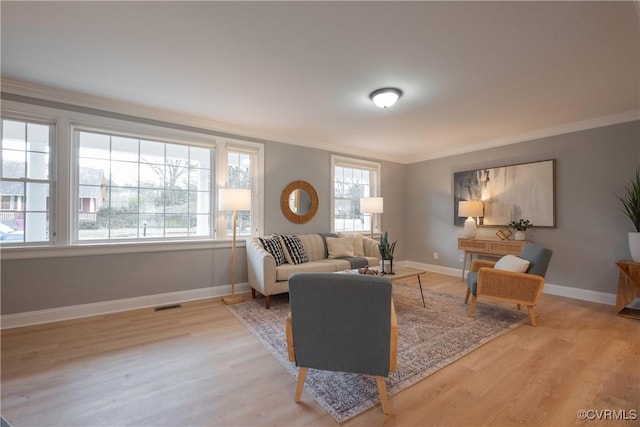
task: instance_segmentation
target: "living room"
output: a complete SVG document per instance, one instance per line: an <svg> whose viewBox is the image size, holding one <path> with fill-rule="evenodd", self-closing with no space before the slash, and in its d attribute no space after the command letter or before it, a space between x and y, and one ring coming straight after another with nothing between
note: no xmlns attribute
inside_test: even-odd
<svg viewBox="0 0 640 427"><path fill-rule="evenodd" d="M173 139L195 134L205 144L214 139L217 147L245 142L263 168L256 184L260 234L282 233L299 234L333 231L331 163L336 155L380 164L380 194L385 198L380 228L398 240L396 259L416 264L436 273L458 277L462 266L457 240L463 229L453 224L453 174L457 172L555 159L555 226L528 230L529 239L555 251L546 279L545 294L572 298L563 303L568 309L594 303L594 310L614 317L613 308L618 282L617 260L630 259L627 235L632 226L621 211L616 195L622 192L640 163L638 4L634 2L557 5L555 12L527 3L526 16L558 29L543 18L552 16L560 22L576 15L585 17L584 26L567 24L567 39L580 39L600 56L550 49L549 62L538 66L526 59L535 52L506 51L516 58L509 66L522 62L537 72L519 77L515 89L507 84L488 98L485 92L467 94L475 103L451 114L460 120L470 114L477 122L461 122L419 141L415 152L397 154L395 140L404 126L400 114L411 117L418 105L428 104L428 86L412 92L412 79L392 76L395 62L404 58L393 51L384 71L370 81L401 86L404 93L395 106L379 111L367 97L377 87L368 87L353 104L343 99L337 110L372 108L370 116L345 113L346 120L374 129L372 133L351 134L352 145L342 144L350 135L324 135L327 119L311 130L297 129L298 124L280 124L282 134L274 138L277 126L257 120L238 123L224 114L210 117L177 110L161 94L172 82L132 80L139 71L134 65L104 74L98 71L110 60L126 59L136 44L134 39L114 50L108 38L92 40L104 43L105 62L95 62L94 93L69 86L69 81L81 79L82 70L63 83L47 76L71 71L62 64L77 52L90 51L94 45L82 47L82 31L73 32L75 18L90 26L105 27L121 18L122 31L139 17L145 6L123 3L115 9L93 10L88 2L79 5L2 2L2 113L55 121L58 134L72 140L69 128L73 123L105 123L108 128L125 124L121 130L147 132L166 124ZM57 240L53 244L19 247L3 242L1 272L3 329L223 296L230 293L231 239L149 243L92 244L73 241L71 221L55 212ZM295 179L310 182L318 193L318 213L305 224L293 224L281 213L281 191ZM228 21L254 25L264 15L280 26L290 5L247 5L237 10L224 4ZM175 98L176 104L192 96L194 106L217 102L214 91L198 99L199 87L184 87L184 80L197 79L201 72L178 62L167 65L185 95ZM467 70L460 90L483 85L483 67L504 71L495 80L508 80L510 69L488 66L481 57L492 53L472 49L473 55L459 65ZM314 82L301 78L297 73L286 77L293 87L275 86L272 101L254 100L266 110L250 109L246 117L269 116L269 103L290 103L290 92L301 92ZM271 56L252 49L257 61L246 62L241 53L224 57L250 69L260 62L266 72L287 74L278 61L283 53L274 47ZM462 23L488 20L503 13L520 13L514 5L486 4L480 15L461 15ZM238 239L237 291L249 291L243 237ZM70 142L57 152L58 179L70 186ZM241 96L271 80L225 82ZM462 11L437 2L423 13L452 18ZM53 28L67 28L71 35L47 45L45 34ZM428 107L432 122L445 119L444 111L453 107L448 103ZM13 45L17 40L30 41L18 28L41 29L33 45ZM149 105L127 101L127 92L146 89ZM538 85L545 72L563 75L548 91ZM21 68L23 52L46 61L38 67ZM70 205L71 196L63 184L57 187L58 205ZM503 117L470 113L500 104ZM466 43L479 34L454 29L450 34ZM534 36L548 35L547 45L566 40L562 34L540 32ZM169 11L194 20L198 10L176 8ZM310 46L312 53L300 52L300 63L311 60L323 49ZM470 143L460 146L443 144L448 133ZM344 70L349 82L357 83L365 71ZM478 237L495 237L496 227L478 227ZM572 77L582 77L592 86L574 87ZM360 5L339 12L346 22ZM172 30L161 41L175 49ZM306 28L297 26L286 37L297 38ZM548 104L548 110L528 110L529 104ZM369 18L385 14L373 9L361 11ZM526 97L518 91L525 82L533 88ZM510 38L497 31L490 36L493 41ZM390 130L379 126L392 119L399 120ZM197 57L213 52L193 54L194 68L202 66ZM297 133L299 140L284 139L285 132ZM626 399L638 403L637 387ZM163 108L157 107L155 95L166 101ZM317 3L323 17L334 16ZM215 12L224 5L205 4ZM510 31L527 20L501 29ZM101 25L95 16L107 12ZM277 424L292 423L284 416ZM235 105L221 95L220 102ZM282 393L294 392L282 384ZM54 59L44 55L53 48ZM322 101L309 97L306 104ZM317 58L312 65L324 66Z"/></svg>

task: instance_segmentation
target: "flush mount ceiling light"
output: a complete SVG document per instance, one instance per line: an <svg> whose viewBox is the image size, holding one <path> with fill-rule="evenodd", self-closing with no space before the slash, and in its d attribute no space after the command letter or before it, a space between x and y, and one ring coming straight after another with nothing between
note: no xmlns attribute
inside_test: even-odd
<svg viewBox="0 0 640 427"><path fill-rule="evenodd" d="M374 104L381 108L387 108L393 106L402 94L403 93L400 89L394 88L384 88L373 91L370 95L370 99L374 102Z"/></svg>

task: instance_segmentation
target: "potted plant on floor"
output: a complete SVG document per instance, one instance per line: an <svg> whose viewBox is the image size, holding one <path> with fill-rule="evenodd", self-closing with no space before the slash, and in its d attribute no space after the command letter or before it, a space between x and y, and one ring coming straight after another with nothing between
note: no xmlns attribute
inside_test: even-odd
<svg viewBox="0 0 640 427"><path fill-rule="evenodd" d="M510 222L508 226L516 230L515 236L515 240L522 241L526 240L526 235L525 231L533 226L529 220L520 218L519 220L515 220Z"/></svg>
<svg viewBox="0 0 640 427"><path fill-rule="evenodd" d="M394 242L390 242L388 236L388 232L386 231L381 235L379 245L379 249L381 256L381 264L382 274L393 274L393 257L395 249L396 244L398 240L397 238Z"/></svg>
<svg viewBox="0 0 640 427"><path fill-rule="evenodd" d="M629 246L632 258L634 262L640 262L640 165L637 166L635 176L625 188L625 190L622 196L617 195L623 206L621 209L632 222L636 232L628 232L628 238Z"/></svg>

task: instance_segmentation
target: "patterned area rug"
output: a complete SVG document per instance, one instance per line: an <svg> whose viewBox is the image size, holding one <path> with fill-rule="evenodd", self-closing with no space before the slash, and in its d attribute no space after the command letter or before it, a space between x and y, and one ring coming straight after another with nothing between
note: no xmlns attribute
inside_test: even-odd
<svg viewBox="0 0 640 427"><path fill-rule="evenodd" d="M526 313L477 302L473 319L467 316L468 308L463 298L430 290L424 290L427 307L423 308L418 287L410 284L393 283L393 295L399 329L398 352L398 370L386 379L387 392L390 396L419 381L497 337L526 322ZM356 374L309 369L304 388L339 424L379 403L377 388L373 377ZM298 369L294 363L288 361L285 332L285 320L289 311L288 294L272 296L270 310L264 309L264 299L251 300L241 304L227 306L230 310L283 366L297 379ZM295 390L293 386L291 392L292 400Z"/></svg>

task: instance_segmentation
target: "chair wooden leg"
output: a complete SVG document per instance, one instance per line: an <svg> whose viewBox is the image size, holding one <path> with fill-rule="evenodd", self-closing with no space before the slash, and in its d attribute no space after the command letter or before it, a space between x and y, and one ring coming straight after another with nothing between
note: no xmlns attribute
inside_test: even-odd
<svg viewBox="0 0 640 427"><path fill-rule="evenodd" d="M472 296L470 305L469 310L469 317L472 317L473 315L477 299L477 296L473 295L475 296Z"/></svg>
<svg viewBox="0 0 640 427"><path fill-rule="evenodd" d="M529 315L531 322L532 326L536 326L535 314L534 311L534 306L527 306Z"/></svg>
<svg viewBox="0 0 640 427"><path fill-rule="evenodd" d="M296 403L300 402L306 376L308 368L304 367L300 367L299 371L298 378L297 386L295 395L294 400Z"/></svg>
<svg viewBox="0 0 640 427"><path fill-rule="evenodd" d="M254 298L256 298L256 292L255 288L251 288L251 294L252 298L256 299Z"/></svg>
<svg viewBox="0 0 640 427"><path fill-rule="evenodd" d="M375 377L381 404L383 413L387 415L390 414L389 405L386 392L385 380L384 377L377 376Z"/></svg>
<svg viewBox="0 0 640 427"><path fill-rule="evenodd" d="M467 289L466 294L465 301L464 301L466 305L468 303L469 297L471 293L469 289Z"/></svg>
<svg viewBox="0 0 640 427"><path fill-rule="evenodd" d="M270 308L270 299L271 299L270 295L266 295L265 298L265 308L268 309Z"/></svg>

